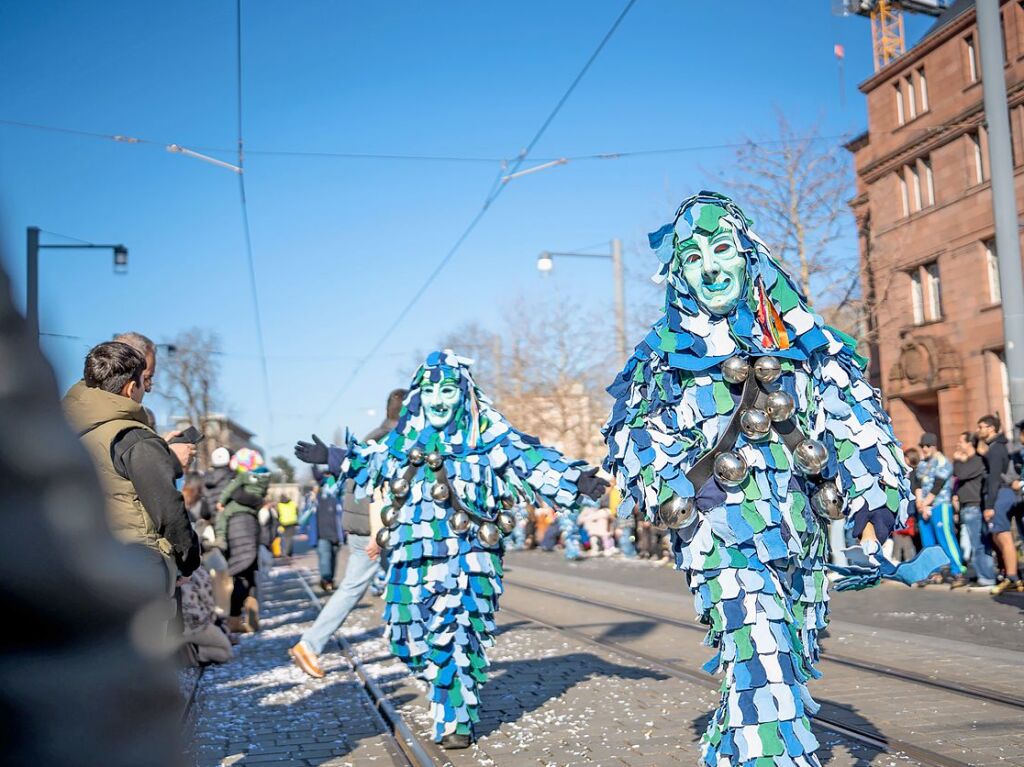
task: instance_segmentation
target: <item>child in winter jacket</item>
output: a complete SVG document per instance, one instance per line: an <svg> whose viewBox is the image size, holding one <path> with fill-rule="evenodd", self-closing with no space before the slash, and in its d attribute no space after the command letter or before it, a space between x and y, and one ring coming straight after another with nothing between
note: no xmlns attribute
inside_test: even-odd
<svg viewBox="0 0 1024 767"><path fill-rule="evenodd" d="M233 480L225 487L220 496L219 501L224 508L217 516L215 527L216 538L215 545L223 550L227 551L227 532L230 518L236 514L245 513L258 517L271 481L271 474L266 467L262 466L251 471L240 470Z"/></svg>

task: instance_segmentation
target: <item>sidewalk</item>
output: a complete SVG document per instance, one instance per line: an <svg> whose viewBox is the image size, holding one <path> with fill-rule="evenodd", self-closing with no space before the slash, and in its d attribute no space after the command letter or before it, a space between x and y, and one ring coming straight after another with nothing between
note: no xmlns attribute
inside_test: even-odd
<svg viewBox="0 0 1024 767"><path fill-rule="evenodd" d="M278 767L393 765L394 743L343 657L334 651L324 655L324 665L329 674L322 680L311 679L294 666L287 652L315 616L307 595L297 580L299 573L283 566L263 575L261 632L242 638L233 659L224 665L208 667L200 680L192 717L190 761L199 767L243 766Z"/></svg>

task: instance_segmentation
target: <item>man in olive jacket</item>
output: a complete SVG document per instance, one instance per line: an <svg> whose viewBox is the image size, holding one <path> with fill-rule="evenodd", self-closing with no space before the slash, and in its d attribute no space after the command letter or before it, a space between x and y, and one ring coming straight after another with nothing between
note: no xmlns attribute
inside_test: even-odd
<svg viewBox="0 0 1024 767"><path fill-rule="evenodd" d="M154 567L163 568L168 597L173 594L178 577L187 577L200 565L201 550L182 497L174 483L182 474L182 465L165 441L151 429L147 414L141 404L145 391L143 378L146 362L143 355L123 342L107 342L94 347L86 358L83 378L70 389L62 401L65 413L92 458L104 490L109 524L114 535L125 543L138 544L151 552Z"/></svg>

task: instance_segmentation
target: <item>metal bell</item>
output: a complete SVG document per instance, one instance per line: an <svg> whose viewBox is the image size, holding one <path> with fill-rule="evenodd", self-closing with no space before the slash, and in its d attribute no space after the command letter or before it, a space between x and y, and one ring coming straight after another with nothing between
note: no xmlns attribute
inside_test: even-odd
<svg viewBox="0 0 1024 767"><path fill-rule="evenodd" d="M658 516L661 526L671 529L677 529L689 520L694 510L694 499L674 495L659 506Z"/></svg>
<svg viewBox="0 0 1024 767"><path fill-rule="evenodd" d="M392 529L397 526L399 513L398 508L392 505L390 505L383 508L380 513L381 521L385 528Z"/></svg>
<svg viewBox="0 0 1024 767"><path fill-rule="evenodd" d="M506 511L498 512L496 519L496 524L503 534L509 534L516 528L516 521L514 516Z"/></svg>
<svg viewBox="0 0 1024 767"><path fill-rule="evenodd" d="M431 469L436 470L440 468L443 464L443 458L440 453L436 451L432 451L431 453L427 454L426 459L427 464Z"/></svg>
<svg viewBox="0 0 1024 767"><path fill-rule="evenodd" d="M449 526L455 533L460 534L465 532L469 529L471 522L469 515L464 511L459 510L452 514L449 521Z"/></svg>
<svg viewBox="0 0 1024 767"><path fill-rule="evenodd" d="M740 428L743 434L750 440L760 440L767 436L771 428L771 419L766 411L760 409L752 408L742 412L740 416Z"/></svg>
<svg viewBox="0 0 1024 767"><path fill-rule="evenodd" d="M408 458L410 463L415 466L419 466L423 464L424 460L424 454L421 448L415 447L408 452Z"/></svg>
<svg viewBox="0 0 1024 767"><path fill-rule="evenodd" d="M395 499L403 499L409 494L410 486L408 481L404 477L400 477L390 482L390 490Z"/></svg>
<svg viewBox="0 0 1024 767"><path fill-rule="evenodd" d="M714 474L721 484L727 486L737 486L745 480L748 474L748 467L746 462L740 454L735 452L723 452L716 457L714 463Z"/></svg>
<svg viewBox="0 0 1024 767"><path fill-rule="evenodd" d="M797 467L803 474L812 475L819 474L826 464L828 459L828 454L824 445L816 440L808 438L798 444L794 452L794 460Z"/></svg>
<svg viewBox="0 0 1024 767"><path fill-rule="evenodd" d="M500 540L501 535L497 526L490 522L485 522L480 527L478 531L478 539L486 546L491 547L497 545Z"/></svg>
<svg viewBox="0 0 1024 767"><path fill-rule="evenodd" d="M780 362L776 357L770 356L765 356L757 359L754 363L754 373L756 378L763 383L772 383L780 377L782 371Z"/></svg>
<svg viewBox="0 0 1024 767"><path fill-rule="evenodd" d="M450 497L450 491L448 485L445 483L436 483L431 490L431 496L436 503L445 503Z"/></svg>
<svg viewBox="0 0 1024 767"><path fill-rule="evenodd" d="M817 488L811 499L812 506L817 513L832 520L844 519L845 499L836 486L832 483L826 483Z"/></svg>
<svg viewBox="0 0 1024 767"><path fill-rule="evenodd" d="M773 422L781 422L789 419L795 411L795 402L792 396L784 391L780 390L769 393L765 403L765 409Z"/></svg>
<svg viewBox="0 0 1024 767"><path fill-rule="evenodd" d="M382 549L387 549L390 545L390 530L386 528L382 528L377 531L375 538L377 545Z"/></svg>
<svg viewBox="0 0 1024 767"><path fill-rule="evenodd" d="M727 358L721 365L721 370L724 380L731 384L739 384L744 382L749 375L750 369L749 362L745 359L738 356Z"/></svg>

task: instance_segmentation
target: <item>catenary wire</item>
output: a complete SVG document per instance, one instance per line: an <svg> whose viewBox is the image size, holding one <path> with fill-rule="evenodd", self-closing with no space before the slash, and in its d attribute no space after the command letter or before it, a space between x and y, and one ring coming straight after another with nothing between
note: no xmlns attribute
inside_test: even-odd
<svg viewBox="0 0 1024 767"><path fill-rule="evenodd" d="M363 358L353 367L352 371L324 409L318 421L323 422L338 401L356 379L366 364L383 345L418 302L475 229L508 185L501 182L501 177L513 174L519 169L560 111L637 1L629 0L576 76L508 170L503 166L480 208L456 240L427 276L406 304L399 312Z"/></svg>

